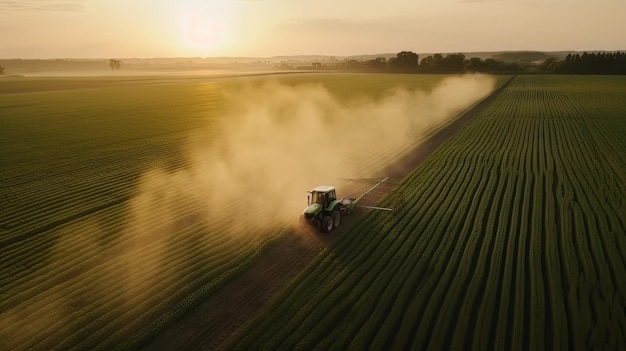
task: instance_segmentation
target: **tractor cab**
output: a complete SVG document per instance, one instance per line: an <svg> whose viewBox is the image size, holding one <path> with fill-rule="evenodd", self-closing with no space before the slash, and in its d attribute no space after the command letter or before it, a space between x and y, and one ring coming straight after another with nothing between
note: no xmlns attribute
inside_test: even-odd
<svg viewBox="0 0 626 351"><path fill-rule="evenodd" d="M336 192L334 187L330 186L318 186L311 191L311 197L308 205L314 204L318 204L322 206L322 208L327 208L329 204L336 199Z"/></svg>

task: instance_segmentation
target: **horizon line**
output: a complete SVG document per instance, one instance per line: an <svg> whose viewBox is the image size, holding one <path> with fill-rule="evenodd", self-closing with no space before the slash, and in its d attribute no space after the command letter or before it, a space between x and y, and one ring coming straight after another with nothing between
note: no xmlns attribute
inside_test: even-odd
<svg viewBox="0 0 626 351"><path fill-rule="evenodd" d="M84 61L95 60L108 60L113 58L123 60L144 60L167 59L200 59L204 60L209 59L268 59L288 57L338 57L345 58L365 56L383 56L396 55L397 53L387 52L389 53L356 54L346 55L320 54L287 54L267 56L163 56L141 57L134 57L130 56L126 57L115 56L107 57L41 57L37 58L29 57L26 58L22 57L0 58L0 60L80 60ZM506 50L484 51L468 51L432 52L419 52L408 50L402 50L398 52L409 51L414 52L420 55L445 54L461 54L484 53L562 53L567 52L571 53L598 52L626 52L626 49L619 49L615 50L522 50Z"/></svg>

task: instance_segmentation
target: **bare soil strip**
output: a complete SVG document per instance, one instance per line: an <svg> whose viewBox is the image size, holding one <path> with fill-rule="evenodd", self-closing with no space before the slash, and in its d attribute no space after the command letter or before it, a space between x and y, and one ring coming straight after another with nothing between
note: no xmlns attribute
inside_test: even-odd
<svg viewBox="0 0 626 351"><path fill-rule="evenodd" d="M294 229L282 240L268 249L250 269L226 285L217 293L190 312L151 341L143 350L216 350L232 334L249 319L254 317L271 298L287 283L303 270L314 257L337 236L354 225L363 214L358 212L342 220L342 227L330 234L322 234ZM492 102L512 81L513 77L494 92L466 111L452 122L432 135L413 151L389 165L386 175L394 179L401 180L416 168L441 145Z"/></svg>

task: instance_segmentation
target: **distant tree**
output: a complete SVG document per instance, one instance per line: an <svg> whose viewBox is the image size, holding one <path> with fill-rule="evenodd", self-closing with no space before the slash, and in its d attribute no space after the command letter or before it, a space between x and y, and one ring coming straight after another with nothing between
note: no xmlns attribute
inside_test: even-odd
<svg viewBox="0 0 626 351"><path fill-rule="evenodd" d="M419 67L422 72L429 73L434 73L442 71L443 63L443 55L438 53L431 56L429 56L423 59L422 60Z"/></svg>
<svg viewBox="0 0 626 351"><path fill-rule="evenodd" d="M5 72L5 68L1 66L0 67L0 75L4 75Z"/></svg>
<svg viewBox="0 0 626 351"><path fill-rule="evenodd" d="M386 70L387 68L387 62L386 58L382 57L378 57L378 58L371 60L367 60L365 63L366 66L368 71L378 72L382 72Z"/></svg>
<svg viewBox="0 0 626 351"><path fill-rule="evenodd" d="M121 61L119 60L114 59L110 59L109 61L109 65L112 71L113 70L120 70L121 68Z"/></svg>
<svg viewBox="0 0 626 351"><path fill-rule="evenodd" d="M364 63L355 59L345 59L345 60L341 62L338 66L342 69L347 70L359 70L363 69L364 65Z"/></svg>
<svg viewBox="0 0 626 351"><path fill-rule="evenodd" d="M444 57L441 53L437 53L422 60L420 66L420 71L428 73L461 73L465 72L465 56L462 54L449 54Z"/></svg>
<svg viewBox="0 0 626 351"><path fill-rule="evenodd" d="M483 61L481 58L476 57L472 57L472 58L464 60L464 66L465 72L470 72L474 73L481 72L501 73L506 72L511 73L515 72L519 72L520 69L518 64L514 62L510 63L505 62L491 58L489 58Z"/></svg>
<svg viewBox="0 0 626 351"><path fill-rule="evenodd" d="M470 72L483 72L485 64L484 63L481 59L476 57L473 57L468 60L465 61L466 70Z"/></svg>
<svg viewBox="0 0 626 351"><path fill-rule="evenodd" d="M434 60L433 56L427 56L421 60L419 67L421 71L426 72L430 72L434 64Z"/></svg>
<svg viewBox="0 0 626 351"><path fill-rule="evenodd" d="M409 51L402 51L397 54L395 58L390 58L388 65L391 70L398 72L417 72L418 66L419 57L416 53Z"/></svg>
<svg viewBox="0 0 626 351"><path fill-rule="evenodd" d="M465 72L465 67L464 63L465 57L463 54L457 53L459 54L450 54L445 57L444 61L444 65L443 69L449 73L461 73Z"/></svg>
<svg viewBox="0 0 626 351"><path fill-rule="evenodd" d="M548 64L542 64L541 68L548 71L556 73L577 74L617 74L621 75L626 74L626 52L619 52L607 53L603 52L595 53L589 53L585 52L581 55L577 53L574 55L570 54L562 61L554 61Z"/></svg>
<svg viewBox="0 0 626 351"><path fill-rule="evenodd" d="M545 59L540 66L540 69L543 71L554 71L559 64L556 59L555 57L549 57ZM568 55L569 56L572 54Z"/></svg>
<svg viewBox="0 0 626 351"><path fill-rule="evenodd" d="M433 55L433 58L431 70L435 72L440 71L442 70L443 62L443 55L439 53Z"/></svg>
<svg viewBox="0 0 626 351"><path fill-rule="evenodd" d="M397 70L397 68L398 64L396 63L397 59L396 57L391 57L387 62L388 69L393 70Z"/></svg>
<svg viewBox="0 0 626 351"><path fill-rule="evenodd" d="M485 71L492 72L496 72L500 70L499 67L502 63L503 62L492 58L489 58L485 60L485 62L484 67Z"/></svg>

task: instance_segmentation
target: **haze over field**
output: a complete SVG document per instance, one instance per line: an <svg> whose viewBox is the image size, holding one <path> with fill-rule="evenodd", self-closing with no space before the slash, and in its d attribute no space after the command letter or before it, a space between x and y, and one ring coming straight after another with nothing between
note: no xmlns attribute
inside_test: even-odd
<svg viewBox="0 0 626 351"><path fill-rule="evenodd" d="M389 91L379 99L361 97L349 100L341 100L319 84L286 85L275 81L239 86L225 94L232 107L218 128L220 137L207 137L207 133L198 133L190 142L190 150L203 150L188 156L194 160L192 167L174 172L156 168L144 174L133 208L132 218L140 220L150 213L163 213L175 203L196 203L198 208L211 210L201 215L211 218L214 223L260 227L294 223L305 205L305 191L322 184L336 184L339 178L359 178L375 176L409 145L414 145L433 127L442 124L455 113L490 93L494 89L495 79L486 75L468 75L445 78L429 91L398 88ZM178 191L167 190L173 183ZM385 154L390 158L376 159ZM229 218L239 218L236 223ZM338 195L348 195L340 191Z"/></svg>
<svg viewBox="0 0 626 351"><path fill-rule="evenodd" d="M436 78L421 88L393 88L374 96L363 93L347 98L320 83L292 84L272 78L228 84L202 83L186 101L190 106L215 98L214 89L223 89L224 109L219 116L211 116L211 108L205 111L206 124L194 130L178 158L185 167L148 166L133 180L132 193L118 210L116 205L70 220L64 224L12 246L12 251L26 250L28 256L49 255L48 263L33 270L36 274L28 276L22 262L10 279L12 284L34 287L12 290L2 302L3 314L0 320L0 349L47 349L58 341L61 346L82 343L77 349L92 349L88 345L100 343L129 344L128 330L153 330L152 319L141 316L153 314L156 308L175 301L190 283L179 260L223 260L233 265L232 270L242 269L241 261L262 242L280 234L280 226L295 223L305 204L307 189L325 182L332 184L340 177L365 177L391 162L410 146L415 145L429 128L446 121L449 116L493 91L496 79L486 74ZM57 199L45 202L55 218L61 218L67 210L57 204L65 201ZM96 198L105 200L115 193L116 181L109 178L106 195L95 193ZM69 115L98 119L76 105ZM28 249L29 240L52 240L36 250ZM90 193L105 182L89 180L85 191ZM90 201L82 199L69 204L85 211ZM220 273L215 280L195 289L206 289L230 273ZM196 268L192 269L200 276L210 276L211 269ZM192 110L171 109L171 115L193 114ZM111 152L111 159L121 163L124 152ZM38 216L23 211L28 223L36 223ZM180 313L182 307L171 305L167 311L172 314ZM54 181L54 167L41 181ZM113 308L103 307L112 296L116 299ZM70 178L81 178L81 171L74 169ZM153 144L145 151L152 153L162 144ZM161 295L163 288L176 293L166 297ZM62 272L63 278L51 279L55 272ZM68 193L81 191L66 184ZM94 167L104 167L106 162L95 161ZM81 338L72 338L73 333L85 333ZM70 263L74 256L80 256L78 263ZM67 91L58 97L70 96L73 91ZM0 225L9 222L3 215ZM41 187L55 192L53 186ZM138 118L129 112L126 118ZM155 318L173 318L159 314ZM25 180L9 179L19 184ZM148 139L139 137L138 144ZM177 116L183 124L185 116Z"/></svg>
<svg viewBox="0 0 626 351"><path fill-rule="evenodd" d="M0 58L88 58L133 57L246 56L260 57L307 54L342 55L374 54L410 50L418 52L454 52L520 50L623 50L626 46L626 23L622 18L626 10L626 2L619 0L490 0L398 0L382 2L372 0L322 1L312 2L277 0L57 0L30 0L16 1L0 0Z"/></svg>

